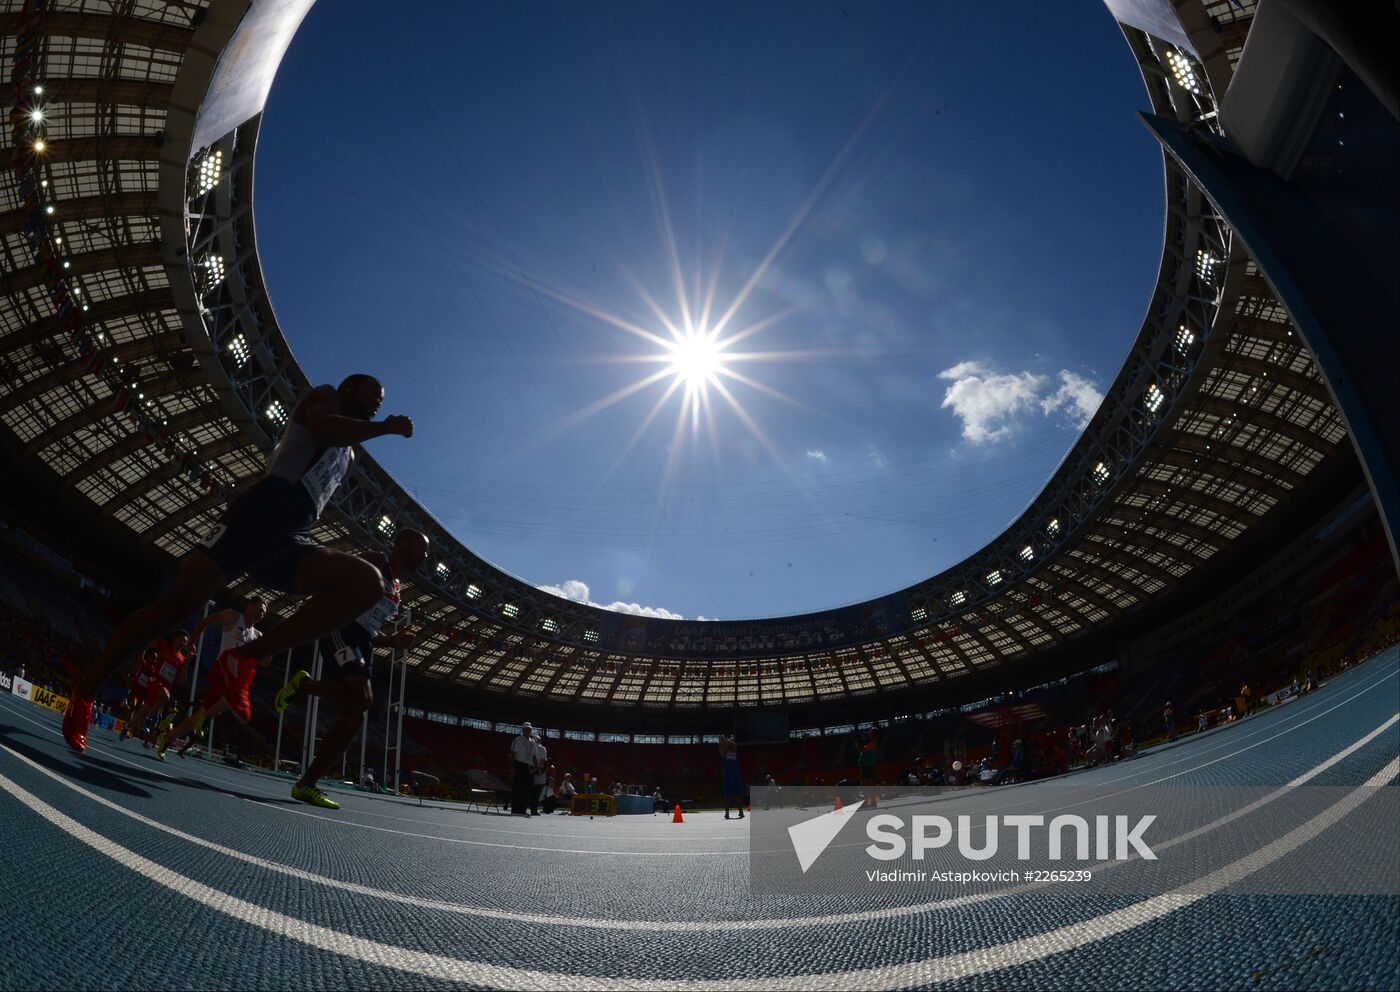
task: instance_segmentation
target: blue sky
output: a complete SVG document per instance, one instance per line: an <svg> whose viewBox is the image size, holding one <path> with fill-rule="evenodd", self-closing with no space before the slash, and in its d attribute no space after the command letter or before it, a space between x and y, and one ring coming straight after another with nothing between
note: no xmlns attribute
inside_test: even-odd
<svg viewBox="0 0 1400 992"><path fill-rule="evenodd" d="M1147 99L1121 32L1101 4L553 3L387 5L327 0L313 8L282 65L265 116L257 160L257 223L264 270L282 326L310 376L328 382L363 368L386 381L386 410L415 416L415 438L374 442L374 454L472 550L523 580L601 605L690 617L764 617L839 606L904 587L955 563L993 538L1039 492L1116 373L1141 322L1161 253L1162 158L1134 115ZM690 327L718 333L732 373L706 388L710 414L682 416L684 385L661 402L672 380L660 341ZM603 402L651 376L656 380L607 405Z"/></svg>

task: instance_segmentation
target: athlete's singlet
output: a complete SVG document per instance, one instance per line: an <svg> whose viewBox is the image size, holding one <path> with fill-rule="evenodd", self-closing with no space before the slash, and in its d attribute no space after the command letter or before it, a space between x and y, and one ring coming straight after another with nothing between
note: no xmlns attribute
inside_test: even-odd
<svg viewBox="0 0 1400 992"><path fill-rule="evenodd" d="M154 643L157 657L153 678L168 687L172 685L179 671L187 661L186 655L175 650L171 644L164 640L159 640Z"/></svg>
<svg viewBox="0 0 1400 992"><path fill-rule="evenodd" d="M233 648L241 647L260 636L260 632L255 628L247 626L246 617L240 614L232 628L223 629L221 635L220 655Z"/></svg>
<svg viewBox="0 0 1400 992"><path fill-rule="evenodd" d="M400 606L401 587L400 582L386 565L382 569L384 589L381 599L372 607L355 620L355 624L362 628L371 640L378 636L385 622L397 614Z"/></svg>
<svg viewBox="0 0 1400 992"><path fill-rule="evenodd" d="M331 496L347 475L351 464L351 450L349 446L325 446L316 444L305 425L293 421L288 424L273 453L267 472L267 478L280 478L302 487L313 504L316 518L320 515Z"/></svg>

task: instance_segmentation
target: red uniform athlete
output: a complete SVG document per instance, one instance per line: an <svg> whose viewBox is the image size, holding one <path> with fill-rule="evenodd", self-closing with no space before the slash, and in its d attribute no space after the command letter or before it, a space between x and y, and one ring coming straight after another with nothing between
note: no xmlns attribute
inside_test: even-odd
<svg viewBox="0 0 1400 992"><path fill-rule="evenodd" d="M147 703L150 681L156 666L156 656L154 648L149 646L143 651L138 667L131 677L128 694L126 698L127 721L120 736L122 739L136 734L136 719Z"/></svg>
<svg viewBox="0 0 1400 992"><path fill-rule="evenodd" d="M155 655L155 661L148 677L147 695L143 705L132 722L139 728L147 717L156 715L170 700L170 690L187 660L185 652L189 636L185 630L176 630L166 639L158 640L151 645ZM146 744L152 743L148 736Z"/></svg>

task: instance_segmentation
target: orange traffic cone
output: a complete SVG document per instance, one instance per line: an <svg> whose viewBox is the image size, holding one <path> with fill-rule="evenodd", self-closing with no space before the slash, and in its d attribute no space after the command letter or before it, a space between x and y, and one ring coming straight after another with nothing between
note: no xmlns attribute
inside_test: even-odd
<svg viewBox="0 0 1400 992"><path fill-rule="evenodd" d="M673 817L673 823L684 823L682 812L681 804L676 804Z"/></svg>
<svg viewBox="0 0 1400 992"><path fill-rule="evenodd" d="M838 793L835 800L834 812L839 813L842 811L842 802L840 797Z"/></svg>

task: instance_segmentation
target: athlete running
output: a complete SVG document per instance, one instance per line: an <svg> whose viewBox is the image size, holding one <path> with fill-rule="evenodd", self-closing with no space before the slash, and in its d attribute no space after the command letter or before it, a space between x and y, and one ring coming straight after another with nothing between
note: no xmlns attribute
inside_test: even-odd
<svg viewBox="0 0 1400 992"><path fill-rule="evenodd" d="M427 559L429 539L417 530L405 529L398 531L390 558L374 555L374 563L385 580L380 601L349 624L320 639L320 654L329 677L313 681L306 670L297 670L277 694L273 706L282 713L298 691L335 702L339 716L302 776L291 788L292 797L306 803L327 809L340 809L339 804L323 794L315 784L343 754L362 725L362 717L373 702L371 682L373 651L377 646L403 650L412 645L412 636L407 630L391 637L380 635L383 625L399 612L401 587L399 577L415 571Z"/></svg>
<svg viewBox="0 0 1400 992"><path fill-rule="evenodd" d="M312 527L353 463L352 445L386 435L413 436L412 419L399 415L372 421L383 400L383 388L375 377L356 373L336 387L321 385L298 401L262 480L232 500L221 522L182 561L170 590L153 604L132 614L116 631L94 666L76 682L63 722L64 739L75 751L85 751L94 698L104 680L129 660L146 641L196 611L233 580L247 573L260 585L310 598L274 631L229 653L252 667L273 654L336 630L379 600L382 580L374 566L355 556L319 546L311 538ZM232 701L235 710L248 710L246 681L240 677Z"/></svg>
<svg viewBox="0 0 1400 992"><path fill-rule="evenodd" d="M187 632L183 630L175 630L164 639L155 641L151 646L155 659L154 664L147 669L147 687L146 698L133 719L137 729L133 731L132 736L140 734L148 747L151 742L151 735L142 729L147 718L155 718L170 699L170 689L188 659L185 649L189 640Z"/></svg>
<svg viewBox="0 0 1400 992"><path fill-rule="evenodd" d="M126 698L127 716L123 729L119 736L119 740L136 735L137 731L136 718L146 704L150 677L154 670L156 663L154 647L147 647L143 652L129 683L129 690Z"/></svg>
<svg viewBox="0 0 1400 992"><path fill-rule="evenodd" d="M182 756L196 737L201 736L205 720L229 709L228 687L226 655L260 636L256 625L266 613L266 605L260 597L255 596L250 598L242 611L231 608L209 614L196 626L193 636L196 642L206 627L217 625L222 629L219 655L209 674L211 692L183 721L161 734L157 750L159 759L164 760L168 745L186 734L190 734L190 740L181 752ZM248 668L250 672L256 669L250 664Z"/></svg>

